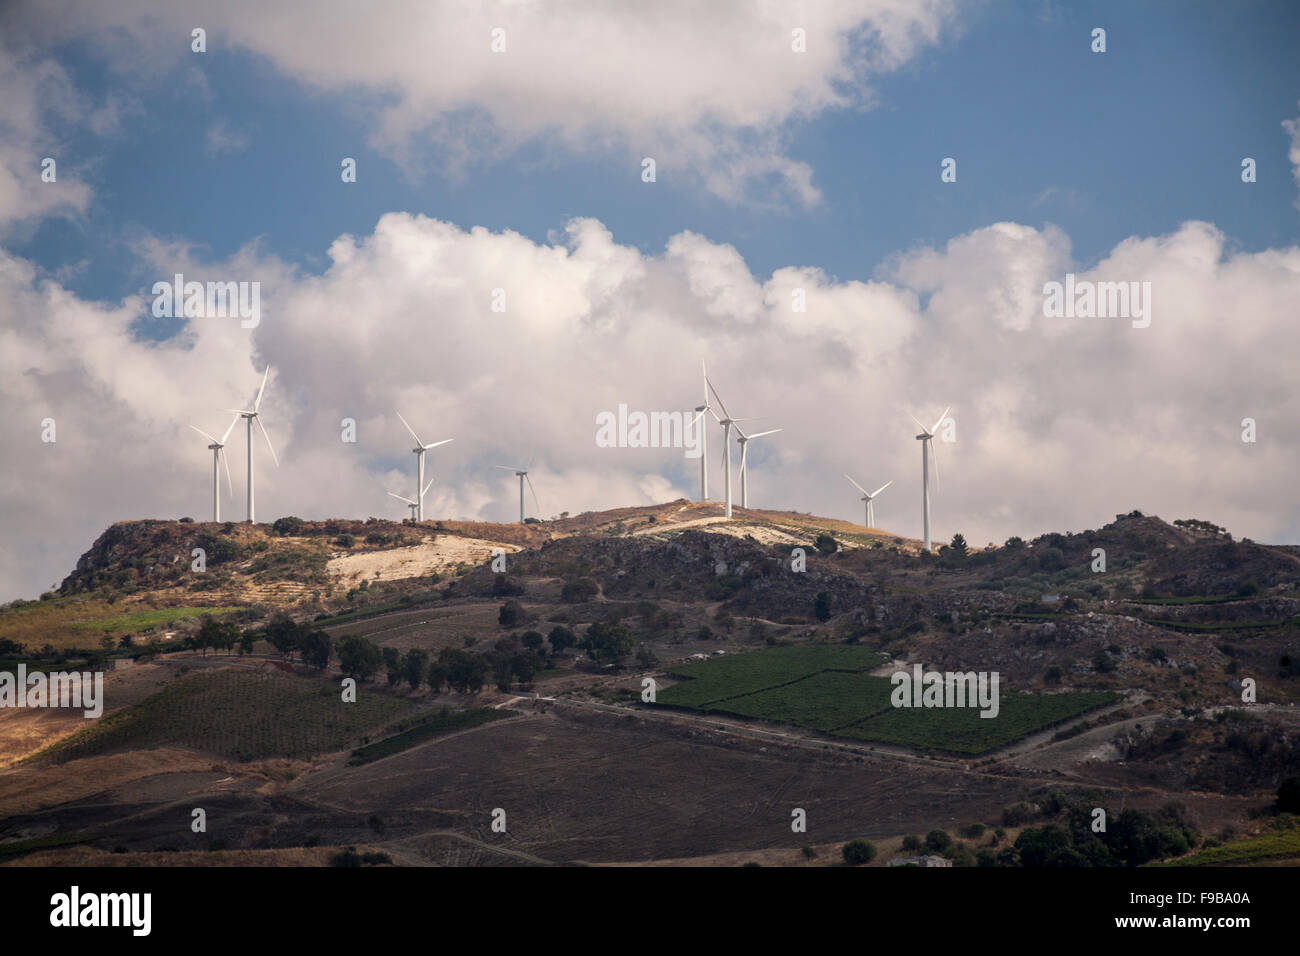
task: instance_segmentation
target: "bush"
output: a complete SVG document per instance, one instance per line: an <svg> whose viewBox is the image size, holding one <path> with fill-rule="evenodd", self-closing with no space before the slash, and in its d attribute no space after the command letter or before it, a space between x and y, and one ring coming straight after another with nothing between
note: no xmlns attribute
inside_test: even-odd
<svg viewBox="0 0 1300 956"><path fill-rule="evenodd" d="M824 554L831 554L836 552L839 548L838 543L834 537L826 532L822 532L815 538L814 545L818 551Z"/></svg>
<svg viewBox="0 0 1300 956"><path fill-rule="evenodd" d="M817 855L816 850L810 845L804 845L801 852L806 859L814 859Z"/></svg>
<svg viewBox="0 0 1300 956"><path fill-rule="evenodd" d="M870 841L858 839L848 842L842 847L842 855L845 862L850 865L855 866L863 865L871 861L877 855L877 849Z"/></svg>
<svg viewBox="0 0 1300 956"><path fill-rule="evenodd" d="M925 845L927 849L941 854L951 848L953 844L952 838L944 830L936 829L929 832L925 839Z"/></svg>
<svg viewBox="0 0 1300 956"><path fill-rule="evenodd" d="M275 520L272 525L272 529L277 535L285 536L296 535L301 529L304 523L301 518L294 516L287 516Z"/></svg>
<svg viewBox="0 0 1300 956"><path fill-rule="evenodd" d="M561 600L566 603L581 603L589 601L597 596L599 589L595 582L589 578L579 578L565 583L561 595Z"/></svg>
<svg viewBox="0 0 1300 956"><path fill-rule="evenodd" d="M338 536L334 539L334 543L339 546L349 548L353 547L356 539L353 535L344 533Z"/></svg>
<svg viewBox="0 0 1300 956"><path fill-rule="evenodd" d="M827 592L819 592L816 596L814 604L814 615L819 622L826 622L831 617L830 602Z"/></svg>
<svg viewBox="0 0 1300 956"><path fill-rule="evenodd" d="M509 599L500 607L498 620L501 627L509 628L521 623L525 615L524 607L517 601Z"/></svg>
<svg viewBox="0 0 1300 956"><path fill-rule="evenodd" d="M922 847L923 843L920 837L916 835L906 835L902 841L902 849L909 851L919 851Z"/></svg>

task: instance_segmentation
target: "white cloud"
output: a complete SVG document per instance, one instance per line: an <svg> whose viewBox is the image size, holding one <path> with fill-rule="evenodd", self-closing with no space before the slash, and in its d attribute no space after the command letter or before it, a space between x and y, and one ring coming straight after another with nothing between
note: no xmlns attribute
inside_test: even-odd
<svg viewBox="0 0 1300 956"><path fill-rule="evenodd" d="M205 130L205 149L208 154L214 156L242 152L249 147L251 140L247 133L231 128L225 119L218 118Z"/></svg>
<svg viewBox="0 0 1300 956"><path fill-rule="evenodd" d="M263 56L285 75L326 96L363 94L377 105L373 142L416 173L426 168L427 145L435 146L443 167L454 173L468 164L501 159L526 143L542 139L575 153L599 153L627 163L630 182L638 182L641 157L653 156L663 175L697 181L727 201L794 202L807 205L820 201L810 166L787 155L789 125L833 109L870 105L876 77L902 66L954 25L956 0L813 0L795 7L761 0L713 4L674 0L653 4L557 0L549 3L396 1L384 4L383 14L350 0L269 3L245 0L214 5L206 0L134 0L88 5L75 0L48 0L25 6L12 16L13 27L38 44L88 34L119 69L137 75L185 64L190 70L235 48ZM201 22L207 31L207 54L189 52L189 30ZM492 53L492 30L505 30L505 53ZM806 53L792 52L793 30L806 32Z"/></svg>
<svg viewBox="0 0 1300 956"><path fill-rule="evenodd" d="M909 536L920 533L918 448L908 413L930 419L951 403L958 443L939 446L943 483L934 501L937 538L961 531L975 544L1038 531L1092 528L1133 506L1168 517L1203 517L1260 540L1297 539L1300 510L1292 488L1300 439L1293 406L1300 354L1287 347L1300 294L1300 248L1233 253L1213 225L1191 221L1168 235L1130 238L1090 270L1070 263L1068 239L1058 229L1000 223L890 259L874 282L843 282L802 266L756 277L733 248L684 232L656 256L623 245L596 220L577 219L547 243L393 212L367 236L339 236L322 275L305 275L250 246L225 263L197 262L185 247L154 242L137 247L159 276L262 281L264 314L257 330L242 330L237 320L193 319L168 342L137 341L130 324L147 310L147 293L118 304L85 302L10 254L0 254L0 441L13 465L0 472L0 505L8 546L0 560L0 598L34 594L62 577L92 538L116 519L208 515L210 463L204 441L187 428L225 429L225 408L250 397L265 363L274 367L264 409L282 464L257 456L259 517L404 516L386 490L408 493L414 470L398 408L427 440L457 439L431 453L429 514L513 521L518 507L515 478L490 467L536 456L532 476L546 516L697 494L698 462L672 450L597 448L595 414L624 402L636 410L686 409L699 403L701 356L733 415L759 417L784 431L752 448L752 504L858 518L858 504L841 471L872 485L896 481L876 505L879 524ZM1152 281L1155 313L1149 329L1114 319L1045 319L1041 285L1069 270L1086 279ZM1258 421L1258 444L1239 441L1244 417ZM40 443L40 421L57 420L58 443ZM344 416L358 422L357 445L339 440ZM711 435L714 492L721 487L717 432ZM225 515L244 516L242 478ZM791 289L806 288L807 312L791 310ZM507 290L507 312L490 310L495 287ZM243 442L230 452L235 476L243 471Z"/></svg>
<svg viewBox="0 0 1300 956"><path fill-rule="evenodd" d="M1288 157L1297 186L1300 186L1300 117L1290 120L1283 120L1281 124L1290 137ZM1296 201L1296 206L1300 209L1300 196Z"/></svg>

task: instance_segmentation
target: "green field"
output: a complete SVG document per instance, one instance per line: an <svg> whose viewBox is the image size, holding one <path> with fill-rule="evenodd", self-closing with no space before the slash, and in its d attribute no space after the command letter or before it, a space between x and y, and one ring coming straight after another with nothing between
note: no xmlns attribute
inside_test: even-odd
<svg viewBox="0 0 1300 956"><path fill-rule="evenodd" d="M456 712L447 711L445 707L442 712L424 716L415 720L413 725L394 735L354 750L348 762L353 765L369 763L405 750L430 739L498 720L515 716L513 712L487 708L480 708Z"/></svg>
<svg viewBox="0 0 1300 956"><path fill-rule="evenodd" d="M151 609L123 613L74 624L77 629L97 631L106 634L125 632L137 632L153 627L208 614L216 616L239 610L238 607L208 606L206 607L182 607Z"/></svg>
<svg viewBox="0 0 1300 956"><path fill-rule="evenodd" d="M1000 691L998 717L981 718L977 708L894 708L889 701L893 686L888 677L874 677L864 672L879 665L880 653L851 645L775 648L678 666L670 672L690 679L658 693L658 704L786 723L855 740L895 744L922 749L974 755L996 749L1041 729L1121 699L1119 694L1107 692L1071 692L1042 695Z"/></svg>
<svg viewBox="0 0 1300 956"><path fill-rule="evenodd" d="M876 715L835 731L836 735L852 739L974 755L1004 746L1041 729L1119 700L1121 695L1108 692L1068 692L1042 695L1000 691L997 717L983 718L977 708L886 708Z"/></svg>
<svg viewBox="0 0 1300 956"><path fill-rule="evenodd" d="M1152 865L1169 866L1218 866L1255 863L1270 860L1280 860L1300 857L1300 827L1251 838L1204 850L1179 859Z"/></svg>
<svg viewBox="0 0 1300 956"><path fill-rule="evenodd" d="M118 750L170 746L194 749L244 761L275 757L302 757L346 748L369 730L391 721L412 709L412 702L361 686L355 703L343 703L338 685L273 673L231 669L202 672L177 680L138 705L100 720L32 758L51 757L62 760Z"/></svg>
<svg viewBox="0 0 1300 956"><path fill-rule="evenodd" d="M773 648L678 665L669 670L673 675L691 679L666 689L658 694L659 703L696 709L709 709L708 705L727 699L794 682L818 673L832 670L858 672L875 668L884 661L881 652L862 647L845 645L806 645Z"/></svg>

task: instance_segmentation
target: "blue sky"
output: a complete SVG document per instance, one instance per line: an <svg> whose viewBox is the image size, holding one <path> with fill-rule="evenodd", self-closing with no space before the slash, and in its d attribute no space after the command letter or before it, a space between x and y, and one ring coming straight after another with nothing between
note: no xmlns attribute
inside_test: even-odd
<svg viewBox="0 0 1300 956"><path fill-rule="evenodd" d="M0 10L0 445L17 450L0 482L0 521L15 547L0 555L0 599L45 591L108 524L127 518L205 516L211 506L210 453L188 426L218 432L271 367L265 410L280 462L256 458L258 517L401 517L415 478L399 410L428 438L456 437L436 453L426 515L494 521L517 520L515 478L490 466L529 455L544 516L698 496L698 463L677 451L598 447L593 416L618 408L665 411L699 403L701 358L734 412L783 429L750 449L753 504L861 520L845 471L872 488L894 480L875 508L882 529L920 535L920 472L911 414L928 421L949 405L957 439L940 449L944 486L933 496L936 539L961 531L974 544L1096 526L1129 509L1210 520L1262 541L1300 542L1294 323L1300 292L1300 6L1289 3L1106 3L808 0L800 4L555 1L542 5L391 0L376 13L347 0L21 1ZM191 279L261 282L264 316L251 330L223 317L152 319L151 286L178 271ZM1154 319L1143 329L1114 318L1044 316L1042 288L1069 271L1091 281L1151 283ZM242 442L229 460L238 482L222 513L244 518ZM711 498L722 488L721 434L710 436ZM208 29L207 53L190 52L193 25ZM58 157L58 183L38 179L45 156ZM641 182L641 157L657 159L657 182ZM342 158L358 160L357 183L340 181ZM1241 158L1257 160L1257 183L1241 182ZM493 54L487 38L501 26L510 49ZM943 158L957 159L957 182L940 182ZM1106 53L1090 51L1092 28L1106 29ZM807 30L807 53L791 51L792 29ZM357 442L340 440L342 418L357 422ZM40 439L45 419L58 421L57 444ZM510 294L505 313L488 308L498 288ZM1258 441L1243 441L1244 420L1257 422Z"/></svg>
<svg viewBox="0 0 1300 956"><path fill-rule="evenodd" d="M452 175L440 168L440 150L431 144L414 174L367 144L378 93L324 94L286 77L256 53L211 49L200 62L210 100L185 79L193 57L149 85L128 88L138 103L114 138L72 130L63 169L83 167L97 198L83 221L51 219L9 248L49 270L90 261L67 285L83 295L111 300L139 290L153 272L141 273L129 242L145 234L197 244L209 257L223 259L256 236L268 252L313 272L324 266L324 248L340 233L366 234L385 211L410 210L466 226L514 230L540 241L574 215L598 217L623 242L655 255L672 235L688 229L735 246L759 277L785 265L816 265L843 279L869 277L890 253L944 240L997 220L1060 224L1070 235L1076 260L1087 265L1128 235L1166 233L1188 218L1212 220L1247 251L1296 241L1295 188L1278 117L1293 114L1300 89L1300 5L1254 2L1039 4L1002 2L967 7L944 39L895 72L875 79L875 107L834 110L784 126L788 154L811 165L825 199L811 210L793 202L727 202L668 169L647 187L632 155L581 155L537 140L502 159L486 159ZM75 40L54 51L82 89L101 97L120 84L90 40ZM246 147L213 154L204 135L218 121L247 141ZM357 158L360 180L345 188L339 181L338 158ZM1238 164L1248 154L1259 162L1258 183L1241 184ZM939 161L950 155L958 160L958 183L939 182ZM1107 53L1089 50L1092 26L1107 29Z"/></svg>

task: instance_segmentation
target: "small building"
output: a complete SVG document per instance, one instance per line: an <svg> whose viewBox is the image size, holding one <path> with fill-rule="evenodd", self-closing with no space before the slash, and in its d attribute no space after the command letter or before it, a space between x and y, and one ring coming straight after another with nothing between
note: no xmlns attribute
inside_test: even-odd
<svg viewBox="0 0 1300 956"><path fill-rule="evenodd" d="M891 858L887 863L888 867L903 866L912 866L925 868L938 867L952 867L952 861L941 856L935 855L926 855L924 856L903 856Z"/></svg>
<svg viewBox="0 0 1300 956"><path fill-rule="evenodd" d="M1057 594L1043 594L1040 600L1044 603L1056 603L1060 601L1060 596Z"/></svg>

